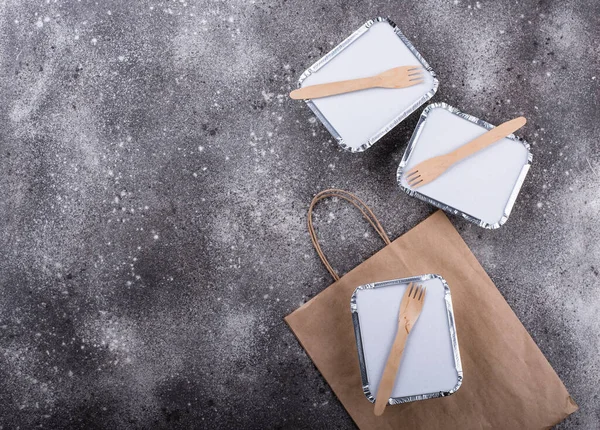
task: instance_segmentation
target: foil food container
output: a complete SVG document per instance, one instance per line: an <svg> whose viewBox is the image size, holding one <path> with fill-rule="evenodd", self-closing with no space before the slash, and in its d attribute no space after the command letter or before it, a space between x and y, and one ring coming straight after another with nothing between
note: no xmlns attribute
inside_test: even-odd
<svg viewBox="0 0 600 430"><path fill-rule="evenodd" d="M386 361L397 331L399 307L405 289L410 282L417 282L427 288L426 297L422 311L408 338L399 368L389 404L396 404L447 396L456 392L462 384L463 374L451 297L450 288L442 276L434 274L425 275L362 285L355 290L351 298L351 310L357 346L363 392L370 402L374 403L377 390Z"/></svg>
<svg viewBox="0 0 600 430"><path fill-rule="evenodd" d="M379 17L367 22L304 72L299 78L298 87L372 76L394 67L409 65L420 65L425 69L424 82L407 88L398 89L376 88L305 101L308 106L333 136L342 148L351 152L361 152L366 150L434 95L438 87L438 81L433 70L425 60L391 20Z"/></svg>
<svg viewBox="0 0 600 430"><path fill-rule="evenodd" d="M457 215L486 229L496 229L503 225L508 219L531 164L532 158L529 143L511 134L490 146L455 164L437 179L415 190L409 187L403 174L417 164L429 158L448 153L494 127L492 124L444 103L435 103L426 107L422 113L397 170L397 182L400 188L408 194L450 213Z"/></svg>

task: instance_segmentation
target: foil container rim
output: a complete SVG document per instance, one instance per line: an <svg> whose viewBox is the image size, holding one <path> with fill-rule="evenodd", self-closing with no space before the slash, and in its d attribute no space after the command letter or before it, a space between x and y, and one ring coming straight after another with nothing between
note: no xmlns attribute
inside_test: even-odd
<svg viewBox="0 0 600 430"><path fill-rule="evenodd" d="M364 143L358 147L354 148L346 144L341 136L333 126L310 99L304 101L308 106L335 139L339 146L344 150L354 153L364 152L421 106L433 97L439 86L439 82L433 69L401 31L397 25L390 18L380 16L369 20L355 31L348 37L304 71L299 78L297 84L299 89L306 78L320 69L346 48L351 45L354 41L365 33L376 23L383 22L387 23L391 26L395 33L417 59L428 73L430 73L433 79L433 85L431 89L378 131Z"/></svg>
<svg viewBox="0 0 600 430"><path fill-rule="evenodd" d="M446 312L449 325L449 330L451 339L455 369L457 373L457 383L453 388L447 391L440 391L415 395L392 398L387 402L391 405L435 398L444 397L454 394L461 386L463 381L463 372L456 330L454 314L451 297L450 287L447 282L441 275L435 274L425 274L423 275L365 284L360 286L355 289L351 297L350 306L358 352L362 386L363 392L367 398L371 403L375 403L375 398L370 389L366 368L359 317L358 318L357 295L358 291L371 289L394 285L401 283L424 281L432 279L438 279L442 282L444 289L444 298L446 305Z"/></svg>
<svg viewBox="0 0 600 430"><path fill-rule="evenodd" d="M444 102L435 102L427 106L421 114L397 170L396 179L398 186L409 195L432 205L449 213L460 216L468 221L486 229L496 229L505 224L509 217L533 160L533 156L531 152L531 147L527 141L513 134L508 135L506 138L521 143L527 151L528 155L526 163L523 166L516 181L500 219L494 223L488 223L472 215L451 206L438 200L434 199L402 185L401 181L404 170L421 133L429 113L436 108L441 108L489 130L496 126L472 115L463 112L457 108Z"/></svg>

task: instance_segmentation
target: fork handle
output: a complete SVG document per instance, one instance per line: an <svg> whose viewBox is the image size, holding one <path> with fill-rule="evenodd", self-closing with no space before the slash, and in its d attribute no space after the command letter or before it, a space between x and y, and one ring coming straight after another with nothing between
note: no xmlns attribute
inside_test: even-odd
<svg viewBox="0 0 600 430"><path fill-rule="evenodd" d="M393 389L400 362L404 351L409 332L404 324L399 324L397 333L386 363L383 374L378 387L374 411L375 415L379 416L382 415L390 397Z"/></svg>
<svg viewBox="0 0 600 430"><path fill-rule="evenodd" d="M487 147L501 139L513 133L517 130L525 125L526 121L526 117L519 117L503 123L464 145L449 153L448 155L453 159L452 164L457 162Z"/></svg>
<svg viewBox="0 0 600 430"><path fill-rule="evenodd" d="M333 95L351 92L370 88L377 87L379 83L379 80L377 76L372 76L372 77L353 79L303 87L295 90L290 93L290 97L293 99L311 99L325 97Z"/></svg>

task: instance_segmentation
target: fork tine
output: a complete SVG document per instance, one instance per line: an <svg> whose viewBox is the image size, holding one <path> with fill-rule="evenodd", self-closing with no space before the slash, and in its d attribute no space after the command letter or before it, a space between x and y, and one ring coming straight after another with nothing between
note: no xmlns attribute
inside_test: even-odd
<svg viewBox="0 0 600 430"><path fill-rule="evenodd" d="M418 173L418 170L414 168L410 170L405 176L407 178L411 177L412 176L417 173Z"/></svg>
<svg viewBox="0 0 600 430"><path fill-rule="evenodd" d="M407 70L410 72L411 71L419 70L423 70L423 67L421 66L407 66Z"/></svg>
<svg viewBox="0 0 600 430"><path fill-rule="evenodd" d="M423 180L421 180L409 186L413 189L416 189L420 187L425 184Z"/></svg>
<svg viewBox="0 0 600 430"><path fill-rule="evenodd" d="M416 70L408 71L408 76L412 76L423 75L424 73L423 69L418 69Z"/></svg>
<svg viewBox="0 0 600 430"><path fill-rule="evenodd" d="M417 175L407 179L406 182L409 184L415 184L413 183L418 182L423 179L420 174L418 175Z"/></svg>
<svg viewBox="0 0 600 430"><path fill-rule="evenodd" d="M411 294L413 290L414 286L414 285L411 281L407 287L407 293L409 294L406 294L410 297Z"/></svg>
<svg viewBox="0 0 600 430"><path fill-rule="evenodd" d="M423 181L424 181L421 176L420 176L409 182L408 181L408 185L412 188L418 188Z"/></svg>
<svg viewBox="0 0 600 430"><path fill-rule="evenodd" d="M407 182L412 182L417 179L421 177L421 173L419 171L415 171L414 173L406 177Z"/></svg>
<svg viewBox="0 0 600 430"><path fill-rule="evenodd" d="M409 79L409 81L407 82L411 83L411 86L419 84L425 81L424 80L422 77L415 77L417 78Z"/></svg>
<svg viewBox="0 0 600 430"><path fill-rule="evenodd" d="M426 287L424 287L423 289L422 287L418 300L421 301L423 297L424 300L425 290L426 292Z"/></svg>

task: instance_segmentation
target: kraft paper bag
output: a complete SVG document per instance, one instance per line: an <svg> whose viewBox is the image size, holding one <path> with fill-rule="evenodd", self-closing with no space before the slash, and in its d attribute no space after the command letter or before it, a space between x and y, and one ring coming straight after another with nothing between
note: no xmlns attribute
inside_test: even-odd
<svg viewBox="0 0 600 430"><path fill-rule="evenodd" d="M309 210L309 229L315 248L336 281L285 319L308 354L360 429L544 429L557 424L578 408L559 378L493 283L442 211L438 211L411 230L391 243L370 209L352 194L339 190L326 190L316 196ZM433 272L444 277L450 285L464 376L463 384L456 393L447 397L388 406L381 418L373 414L373 406L363 394L356 346L350 309L350 297L357 286L369 283L419 275ZM312 227L312 207L320 200L334 195L357 206L388 245L340 279L323 254Z"/></svg>

